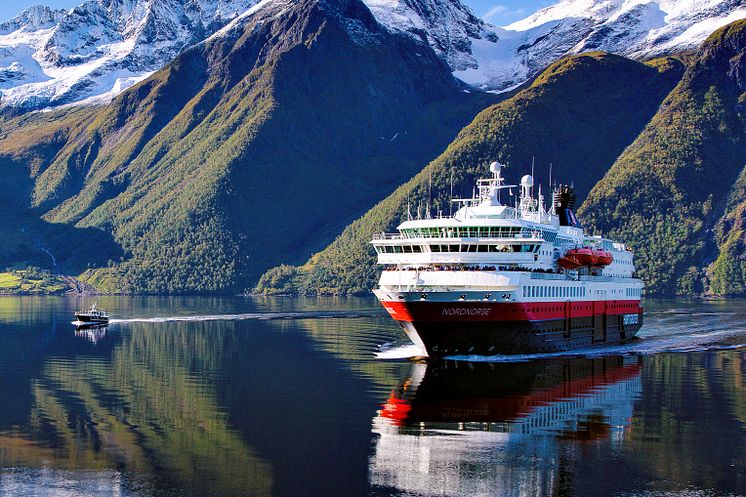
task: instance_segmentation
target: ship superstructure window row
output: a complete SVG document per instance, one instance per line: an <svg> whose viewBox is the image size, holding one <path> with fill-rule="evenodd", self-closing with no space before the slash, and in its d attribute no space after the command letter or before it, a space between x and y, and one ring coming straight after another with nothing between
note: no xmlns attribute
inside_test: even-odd
<svg viewBox="0 0 746 497"><path fill-rule="evenodd" d="M421 253L423 252L440 253L456 252L477 253L534 253L538 251L540 245L532 244L433 244L424 246L416 245L384 245L374 247L379 254Z"/></svg>
<svg viewBox="0 0 746 497"><path fill-rule="evenodd" d="M641 296L642 294L642 289L640 288L627 288L626 291L626 296L630 297Z"/></svg>
<svg viewBox="0 0 746 497"><path fill-rule="evenodd" d="M465 227L429 227L402 229L400 232L402 238L514 238L521 233L521 227L515 226Z"/></svg>
<svg viewBox="0 0 746 497"><path fill-rule="evenodd" d="M457 227L432 227L412 228L402 229L399 236L403 239L426 238L510 238L521 237L525 238L534 237L540 237L549 242L554 242L558 234L554 231L536 227L500 226L481 226L479 227L471 226Z"/></svg>
<svg viewBox="0 0 746 497"><path fill-rule="evenodd" d="M525 298L564 298L583 297L586 295L586 291L585 287L568 287L546 286L541 285L537 286L522 286L522 296Z"/></svg>

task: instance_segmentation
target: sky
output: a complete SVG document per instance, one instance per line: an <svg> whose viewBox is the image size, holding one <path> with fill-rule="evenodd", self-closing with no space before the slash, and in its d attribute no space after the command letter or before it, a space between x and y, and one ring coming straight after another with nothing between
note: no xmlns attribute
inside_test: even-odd
<svg viewBox="0 0 746 497"><path fill-rule="evenodd" d="M475 14L496 25L504 25L527 16L541 8L557 2L550 0L461 0L473 10ZM85 0L0 0L0 21L10 19L29 6L40 4L56 8L70 8L83 2Z"/></svg>

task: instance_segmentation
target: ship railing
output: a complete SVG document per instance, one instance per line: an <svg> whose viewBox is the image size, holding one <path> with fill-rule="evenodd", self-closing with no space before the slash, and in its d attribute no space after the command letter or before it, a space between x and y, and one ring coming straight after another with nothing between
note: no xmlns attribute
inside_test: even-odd
<svg viewBox="0 0 746 497"><path fill-rule="evenodd" d="M375 240L385 240L398 239L402 239L401 235L398 233L377 233L373 235L372 239Z"/></svg>
<svg viewBox="0 0 746 497"><path fill-rule="evenodd" d="M592 275L580 275L579 278L580 281L587 281L604 282L625 281L631 278L618 277L614 276Z"/></svg>

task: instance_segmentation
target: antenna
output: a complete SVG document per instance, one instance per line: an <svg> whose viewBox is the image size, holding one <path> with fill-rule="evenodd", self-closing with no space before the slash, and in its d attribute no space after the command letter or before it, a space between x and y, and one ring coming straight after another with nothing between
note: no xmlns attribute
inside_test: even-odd
<svg viewBox="0 0 746 497"><path fill-rule="evenodd" d="M535 160L535 156L532 156L532 160L531 173L532 179L535 175L534 172ZM533 200L534 189L533 186L533 182L531 186L531 191L530 195Z"/></svg>
<svg viewBox="0 0 746 497"><path fill-rule="evenodd" d="M552 162L550 162L549 169L549 179L548 186L550 189L550 194L552 190L552 166L553 166Z"/></svg>

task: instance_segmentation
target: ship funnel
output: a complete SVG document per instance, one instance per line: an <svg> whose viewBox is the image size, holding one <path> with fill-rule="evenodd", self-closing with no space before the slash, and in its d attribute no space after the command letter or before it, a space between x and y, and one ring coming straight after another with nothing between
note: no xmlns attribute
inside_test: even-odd
<svg viewBox="0 0 746 497"><path fill-rule="evenodd" d="M572 187L567 185L560 185L554 192L554 196L553 200L555 209L559 218L560 226L568 226L579 227L579 224L573 211L575 207L577 196L574 192Z"/></svg>

